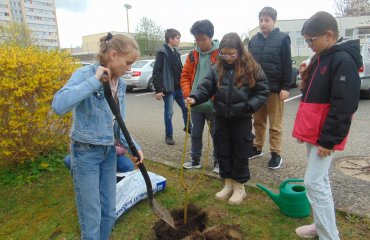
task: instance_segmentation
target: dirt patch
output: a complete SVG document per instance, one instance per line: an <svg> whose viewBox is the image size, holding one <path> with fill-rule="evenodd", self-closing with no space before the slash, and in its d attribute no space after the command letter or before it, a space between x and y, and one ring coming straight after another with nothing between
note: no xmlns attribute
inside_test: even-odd
<svg viewBox="0 0 370 240"><path fill-rule="evenodd" d="M365 181L369 181L370 183L370 156L352 156L350 157L346 157L338 160L337 164L336 162L336 167L343 173L348 176L354 177Z"/></svg>
<svg viewBox="0 0 370 240"><path fill-rule="evenodd" d="M218 220L223 219L228 216L228 212L223 208L219 206L209 206L211 207L207 207L205 210L208 217L208 219L216 219Z"/></svg>
<svg viewBox="0 0 370 240"><path fill-rule="evenodd" d="M241 229L239 225L217 225L209 228L207 228L202 232L195 232L190 235L189 236L182 239L183 240L242 240L243 238L242 239Z"/></svg>
<svg viewBox="0 0 370 240"><path fill-rule="evenodd" d="M153 228L157 239L164 240L197 240L201 239L208 240L242 240L241 230L239 225L219 225L206 228L209 216L210 217L219 219L227 216L227 211L217 211L218 207L213 207L207 208L207 213L194 205L190 204L188 208L188 220L186 224L184 224L184 214L183 209L176 210L172 210L171 213L175 221L176 230L174 229L167 224L162 220L156 222Z"/></svg>

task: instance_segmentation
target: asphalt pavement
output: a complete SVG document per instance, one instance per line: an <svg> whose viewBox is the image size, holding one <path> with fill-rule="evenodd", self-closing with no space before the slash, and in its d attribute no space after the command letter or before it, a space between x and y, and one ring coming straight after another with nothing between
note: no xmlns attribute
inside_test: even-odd
<svg viewBox="0 0 370 240"><path fill-rule="evenodd" d="M331 182L336 209L355 214L370 217L370 172L364 164L370 167L370 123L369 119L370 107L370 100L360 100L359 108L354 117L345 151L335 153L333 163L329 173ZM180 108L174 103L174 112L173 121L175 145L170 146L165 143L165 138L163 114L163 102L155 100L154 93L147 93L143 91L136 91L127 94L127 109L126 124L131 134L142 147L146 159L172 166L177 168L181 167L185 136ZM299 94L299 89L293 89L290 93L291 100L285 103L283 126L283 150L282 154L283 162L280 169L272 170L267 167L270 155L267 141L263 149L264 156L250 160L251 179L246 185L254 187L256 183L260 183L276 191L283 180L290 178L303 178L307 165L305 145L297 142L291 135L295 116L299 102L299 97L293 98ZM208 161L206 174L215 177L220 177L212 172L212 162L210 158ZM203 150L207 150L207 131L204 131L203 142ZM186 144L190 147L190 136ZM189 159L189 149L185 160ZM265 138L268 141L268 130ZM206 161L203 156L201 162ZM342 164L349 161L347 165Z"/></svg>

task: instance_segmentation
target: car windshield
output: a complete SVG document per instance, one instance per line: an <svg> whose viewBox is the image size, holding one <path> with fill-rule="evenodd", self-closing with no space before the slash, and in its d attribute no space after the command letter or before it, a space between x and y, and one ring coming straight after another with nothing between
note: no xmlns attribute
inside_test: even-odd
<svg viewBox="0 0 370 240"><path fill-rule="evenodd" d="M132 65L132 68L141 68L145 65L146 65L148 61L140 60L136 62Z"/></svg>

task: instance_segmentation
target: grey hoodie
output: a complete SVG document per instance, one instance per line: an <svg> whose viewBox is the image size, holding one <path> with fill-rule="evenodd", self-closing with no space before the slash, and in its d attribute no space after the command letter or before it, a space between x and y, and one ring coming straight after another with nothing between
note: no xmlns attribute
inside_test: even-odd
<svg viewBox="0 0 370 240"><path fill-rule="evenodd" d="M210 51L206 52L202 52L198 46L196 46L196 50L199 54L199 59L193 84L191 93L195 92L194 91L197 87L199 83L203 81L206 75L211 69L211 62L210 60L212 52L218 49L219 47L219 41L217 40L212 40L212 47ZM203 103L192 108L192 110L199 112L210 113L208 112L213 112L213 102L210 100L206 101L208 102Z"/></svg>

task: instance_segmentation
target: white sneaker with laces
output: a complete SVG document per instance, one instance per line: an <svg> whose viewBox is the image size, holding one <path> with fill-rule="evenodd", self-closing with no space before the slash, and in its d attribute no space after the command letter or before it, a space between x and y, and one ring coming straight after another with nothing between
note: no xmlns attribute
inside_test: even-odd
<svg viewBox="0 0 370 240"><path fill-rule="evenodd" d="M183 166L183 168L188 169L197 169L201 168L201 165L199 160L195 160L193 159L189 161L184 163Z"/></svg>

